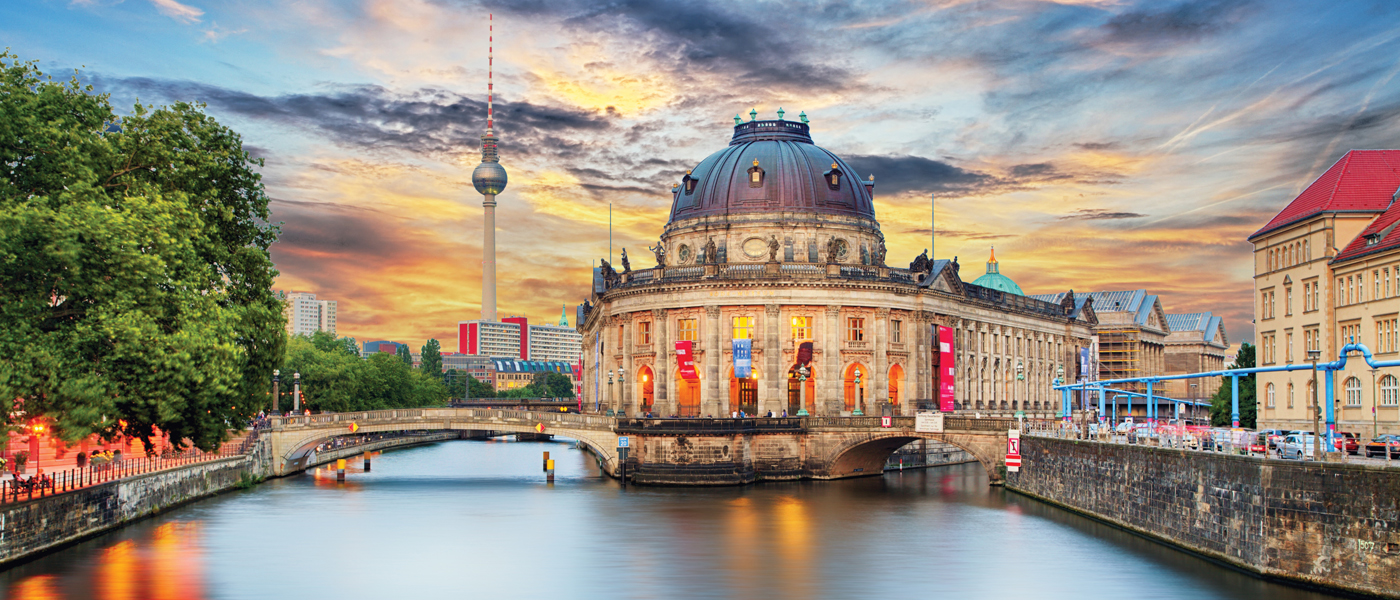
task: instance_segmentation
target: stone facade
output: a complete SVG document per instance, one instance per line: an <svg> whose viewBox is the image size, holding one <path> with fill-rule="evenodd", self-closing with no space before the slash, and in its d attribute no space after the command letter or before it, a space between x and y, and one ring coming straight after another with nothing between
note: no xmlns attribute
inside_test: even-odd
<svg viewBox="0 0 1400 600"><path fill-rule="evenodd" d="M1024 436L1020 472L1007 474L1007 488L1224 562L1265 577L1383 597L1400 598L1400 469L1348 464L1285 461L1134 446Z"/></svg>

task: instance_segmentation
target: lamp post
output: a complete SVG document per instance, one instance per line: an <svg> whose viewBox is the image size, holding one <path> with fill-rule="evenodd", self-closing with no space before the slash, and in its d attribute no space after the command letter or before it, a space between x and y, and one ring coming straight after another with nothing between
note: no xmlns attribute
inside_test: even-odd
<svg viewBox="0 0 1400 600"><path fill-rule="evenodd" d="M1312 407L1314 426L1314 459L1321 460L1321 445L1318 440L1320 432L1320 408L1318 396L1317 373L1317 367L1321 354L1321 350L1313 350L1311 349L1307 351L1308 360L1312 365Z"/></svg>
<svg viewBox="0 0 1400 600"><path fill-rule="evenodd" d="M1068 407L1069 397L1069 390L1061 390L1061 412L1064 414L1066 422L1068 420L1069 406ZM1064 381L1065 370L1062 363L1056 367L1056 374L1055 385L1062 385Z"/></svg>
<svg viewBox="0 0 1400 600"><path fill-rule="evenodd" d="M279 399L280 395L279 391L280 375L280 370L274 368L273 379L273 390L272 395L273 399L272 404L272 412L276 415L279 411Z"/></svg>
<svg viewBox="0 0 1400 600"><path fill-rule="evenodd" d="M1023 410L1026 406L1025 398L1028 394L1024 393L1025 368L1023 360L1019 359L1016 366L1016 380L1021 383L1017 383L1017 397L1013 402L1013 408L1019 408Z"/></svg>
<svg viewBox="0 0 1400 600"><path fill-rule="evenodd" d="M810 416L805 407L805 382L810 374L810 370L806 365L802 365L797 370L799 385L799 409L795 416Z"/></svg>
<svg viewBox="0 0 1400 600"><path fill-rule="evenodd" d="M861 385L861 381L862 373L858 366L854 371L854 380L858 395L858 401L855 406L852 416L863 416L862 408L863 404L863 388Z"/></svg>
<svg viewBox="0 0 1400 600"><path fill-rule="evenodd" d="M610 398L609 407L605 414L608 416L614 416L615 414L614 407L616 403L615 400L615 395L613 385L614 371L610 369L607 375L607 380L609 392L609 400Z"/></svg>
<svg viewBox="0 0 1400 600"><path fill-rule="evenodd" d="M300 394L300 376L299 371L294 373L294 407L293 412L298 414L301 410L300 405L301 392Z"/></svg>
<svg viewBox="0 0 1400 600"><path fill-rule="evenodd" d="M626 390L627 390L625 382L625 370L619 366L618 371L619 401L617 414L620 416L625 416Z"/></svg>

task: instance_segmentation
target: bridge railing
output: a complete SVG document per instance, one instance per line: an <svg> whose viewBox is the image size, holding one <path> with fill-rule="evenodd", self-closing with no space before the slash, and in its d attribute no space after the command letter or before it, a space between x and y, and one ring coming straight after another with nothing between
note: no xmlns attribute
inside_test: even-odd
<svg viewBox="0 0 1400 600"><path fill-rule="evenodd" d="M616 428L617 433L650 434L670 434L703 433L709 434L782 432L787 433L805 431L804 418L687 418L685 419L623 419L618 421Z"/></svg>
<svg viewBox="0 0 1400 600"><path fill-rule="evenodd" d="M319 414L268 418L268 425L274 428L307 427L321 427L354 423L364 425L387 422L410 422L414 421L437 422L445 420L466 419L516 420L532 422L547 422L585 427L594 429L613 428L616 419L607 416L549 411L538 411L485 408L418 408Z"/></svg>

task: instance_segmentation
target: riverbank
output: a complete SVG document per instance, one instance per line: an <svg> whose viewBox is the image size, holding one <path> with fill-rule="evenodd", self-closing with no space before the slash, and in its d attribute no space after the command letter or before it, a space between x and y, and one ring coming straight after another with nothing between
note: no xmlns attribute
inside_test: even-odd
<svg viewBox="0 0 1400 600"><path fill-rule="evenodd" d="M1367 465L1266 460L1253 457L1038 437L1022 437L1022 468L1007 476L1007 489L1075 512L1264 578L1306 587L1383 598L1400 598L1400 470Z"/></svg>
<svg viewBox="0 0 1400 600"><path fill-rule="evenodd" d="M267 474L264 446L254 443L247 454L183 465L121 478L57 494L0 505L0 569L4 569L185 504L263 481ZM457 438L456 433L431 434L394 437L358 445L341 447L315 456L319 464L368 452L416 446Z"/></svg>

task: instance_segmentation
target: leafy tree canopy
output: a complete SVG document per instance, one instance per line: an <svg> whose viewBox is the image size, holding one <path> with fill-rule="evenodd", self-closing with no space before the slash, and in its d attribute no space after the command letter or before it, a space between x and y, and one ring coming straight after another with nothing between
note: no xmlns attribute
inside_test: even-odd
<svg viewBox="0 0 1400 600"><path fill-rule="evenodd" d="M280 361L286 341L282 305L271 290L275 272L267 250L279 231L269 223L268 199L256 169L263 163L244 152L240 136L204 113L202 105L135 106L129 116L117 116L107 98L76 81L57 82L9 53L0 53L0 410L0 425L11 428L14 417L49 420L56 435L71 442L95 432L108 437L123 434L148 440L155 427L207 449L215 448L230 425L239 424L265 405L271 371Z"/></svg>
<svg viewBox="0 0 1400 600"><path fill-rule="evenodd" d="M397 344L396 357L409 367L413 366L413 361L409 347L405 344Z"/></svg>
<svg viewBox="0 0 1400 600"><path fill-rule="evenodd" d="M1239 378L1239 386L1238 403L1241 427L1255 428L1257 423L1256 378L1253 373ZM1213 426L1231 426L1232 398L1232 378L1224 377L1220 387L1211 399L1211 422ZM1229 368L1255 368L1255 347L1248 343L1243 343L1238 351L1235 362Z"/></svg>
<svg viewBox="0 0 1400 600"><path fill-rule="evenodd" d="M311 410L341 412L417 407L443 406L448 396L447 389L441 379L406 365L397 357L375 352L367 360L350 353L346 344L325 332L317 332L309 336L293 336L289 341L285 361L281 367L283 373L300 372L304 405ZM293 407L289 386L283 386L279 409L289 410Z"/></svg>
<svg viewBox="0 0 1400 600"><path fill-rule="evenodd" d="M440 343L435 339L429 339L425 345L421 348L420 368L425 372L431 374L438 374L442 373L442 361L440 349Z"/></svg>

